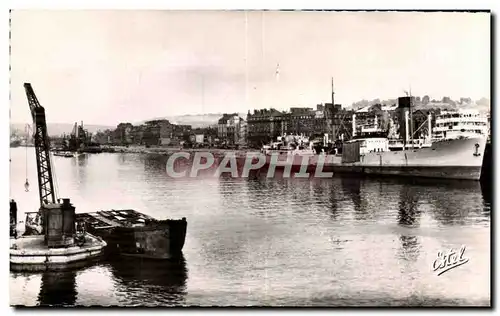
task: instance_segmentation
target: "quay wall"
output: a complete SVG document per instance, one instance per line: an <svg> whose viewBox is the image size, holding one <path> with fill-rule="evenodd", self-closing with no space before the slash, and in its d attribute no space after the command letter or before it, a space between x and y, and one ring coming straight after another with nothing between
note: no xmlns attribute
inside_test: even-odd
<svg viewBox="0 0 500 316"><path fill-rule="evenodd" d="M203 152L207 152L211 153L215 155L222 155L226 153L233 152L239 155L243 155L250 152L260 152L256 150L239 150L229 149L207 148L196 148L166 147L151 147L147 148L143 146L102 146L103 152L120 153L128 153L151 154L160 154L165 155L172 154L176 152L185 152L190 153Z"/></svg>

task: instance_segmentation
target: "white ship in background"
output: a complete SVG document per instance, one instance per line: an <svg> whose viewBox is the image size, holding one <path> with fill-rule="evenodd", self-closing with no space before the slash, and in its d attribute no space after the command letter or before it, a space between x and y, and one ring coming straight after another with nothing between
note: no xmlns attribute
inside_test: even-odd
<svg viewBox="0 0 500 316"><path fill-rule="evenodd" d="M484 136L488 137L489 131L488 116L481 114L478 110L472 109L463 109L456 111L443 111L437 116L435 126L433 129L432 137L433 141L437 141L449 139L468 138L475 138L479 136Z"/></svg>

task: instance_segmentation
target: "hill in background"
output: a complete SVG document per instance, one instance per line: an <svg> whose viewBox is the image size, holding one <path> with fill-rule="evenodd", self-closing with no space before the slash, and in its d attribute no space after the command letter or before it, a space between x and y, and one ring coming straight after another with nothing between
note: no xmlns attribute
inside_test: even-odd
<svg viewBox="0 0 500 316"><path fill-rule="evenodd" d="M59 136L65 134L70 134L73 130L75 124L63 123L48 123L47 126L49 136ZM26 124L20 123L10 123L11 133L14 131L20 135L26 135ZM100 130L112 129L117 128L112 126L97 125L87 124L89 125L84 124L84 128L87 129L90 133L94 133ZM31 135L31 130L30 133Z"/></svg>

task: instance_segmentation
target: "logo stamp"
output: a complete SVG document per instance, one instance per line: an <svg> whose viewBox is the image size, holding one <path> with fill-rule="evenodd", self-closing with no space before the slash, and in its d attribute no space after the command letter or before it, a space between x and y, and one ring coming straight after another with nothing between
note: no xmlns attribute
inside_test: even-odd
<svg viewBox="0 0 500 316"><path fill-rule="evenodd" d="M463 244L458 251L452 248L448 251L444 252L438 252L437 258L433 263L433 272L437 272L437 276L441 275L446 272L457 267L462 265L468 262L469 258L465 257L465 252L466 248Z"/></svg>

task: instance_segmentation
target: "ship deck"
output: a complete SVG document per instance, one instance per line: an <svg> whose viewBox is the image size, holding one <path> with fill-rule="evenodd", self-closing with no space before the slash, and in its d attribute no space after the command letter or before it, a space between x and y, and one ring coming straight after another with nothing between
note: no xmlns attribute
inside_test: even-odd
<svg viewBox="0 0 500 316"><path fill-rule="evenodd" d="M105 229L115 227L137 226L141 226L145 224L149 220L154 220L154 218L144 214L131 209L124 210L117 210L101 211L88 213L84 213L76 214L76 220L82 220L93 227L95 229Z"/></svg>
<svg viewBox="0 0 500 316"><path fill-rule="evenodd" d="M20 237L16 239L12 238L10 240L10 245L11 249L16 250L21 250L27 252L34 252L45 253L46 255L55 254L60 255L66 253L72 252L74 250L86 250L101 245L102 241L93 237L86 235L85 238L85 242L83 246L78 246L62 248L50 248L45 244L43 235L38 235L34 236L26 236Z"/></svg>

